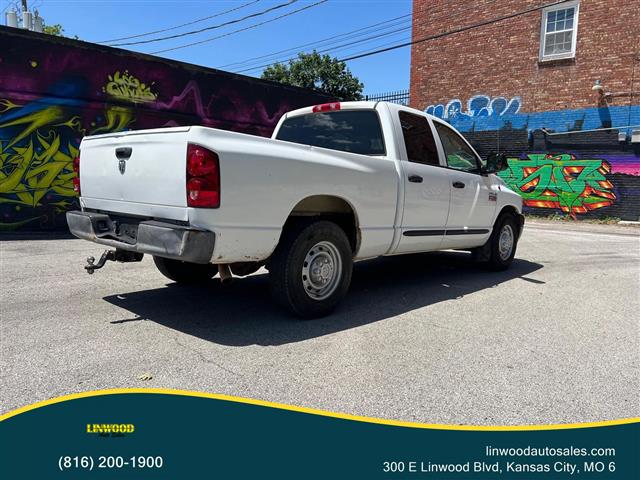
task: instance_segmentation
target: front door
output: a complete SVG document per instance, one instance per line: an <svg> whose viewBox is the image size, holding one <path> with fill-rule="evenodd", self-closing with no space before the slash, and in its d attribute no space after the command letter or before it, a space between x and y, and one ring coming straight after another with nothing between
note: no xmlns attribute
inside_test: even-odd
<svg viewBox="0 0 640 480"><path fill-rule="evenodd" d="M497 195L490 190L491 182L490 177L481 175L480 171L482 164L478 155L463 137L446 124L438 121L434 121L445 159L451 187L451 201L442 248L463 248L477 245L487 239L491 231L493 218L497 204Z"/></svg>

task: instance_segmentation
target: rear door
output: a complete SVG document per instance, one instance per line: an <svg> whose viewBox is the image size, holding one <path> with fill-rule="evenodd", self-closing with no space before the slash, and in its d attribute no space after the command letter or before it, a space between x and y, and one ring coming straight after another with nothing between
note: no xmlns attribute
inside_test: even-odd
<svg viewBox="0 0 640 480"><path fill-rule="evenodd" d="M489 234L492 227L491 223L497 204L496 195L490 191L490 181L488 177L481 175L482 162L478 155L463 137L448 125L443 122L433 120L443 152L451 187L451 199L448 218L446 224L446 231L442 246L444 248L459 248L476 245Z"/></svg>
<svg viewBox="0 0 640 480"><path fill-rule="evenodd" d="M402 222L402 235L395 253L403 253L438 249L442 242L449 209L450 197L450 182L448 170L441 166L435 139L430 120L424 116L400 110L398 114L404 142L404 154L401 163L404 186L404 208Z"/></svg>

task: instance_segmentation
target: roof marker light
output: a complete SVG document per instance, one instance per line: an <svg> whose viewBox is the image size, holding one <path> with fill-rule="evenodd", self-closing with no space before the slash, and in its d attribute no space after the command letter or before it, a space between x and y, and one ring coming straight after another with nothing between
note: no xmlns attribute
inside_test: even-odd
<svg viewBox="0 0 640 480"><path fill-rule="evenodd" d="M314 113L324 112L329 111L333 111L340 110L341 106L340 102L333 102L331 103L327 103L313 106L312 111Z"/></svg>

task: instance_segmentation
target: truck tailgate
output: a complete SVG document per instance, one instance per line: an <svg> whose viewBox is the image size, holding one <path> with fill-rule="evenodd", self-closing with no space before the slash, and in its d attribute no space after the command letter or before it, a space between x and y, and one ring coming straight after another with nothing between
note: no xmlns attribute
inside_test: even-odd
<svg viewBox="0 0 640 480"><path fill-rule="evenodd" d="M153 217L163 216L170 219L183 220L187 219L186 185L186 155L189 127L176 127L139 131L123 132L84 138L81 144L80 177L81 195L84 207Z"/></svg>

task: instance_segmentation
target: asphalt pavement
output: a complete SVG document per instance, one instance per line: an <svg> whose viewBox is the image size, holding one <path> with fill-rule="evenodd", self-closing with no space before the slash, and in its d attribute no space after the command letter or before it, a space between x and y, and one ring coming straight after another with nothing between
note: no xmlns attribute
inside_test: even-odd
<svg viewBox="0 0 640 480"><path fill-rule="evenodd" d="M628 227L528 223L511 270L491 273L473 264L465 252L442 252L383 259L357 263L350 292L336 313L321 320L300 321L287 315L271 302L265 270L222 287L217 279L196 288L173 285L156 270L151 257L134 264L110 264L90 277L82 268L87 255L99 256L102 247L78 239L4 236L0 242L0 413L59 395L97 389L129 387L173 388L227 394L366 416L443 424L510 425L586 422L640 416L640 296L640 229Z"/></svg>

